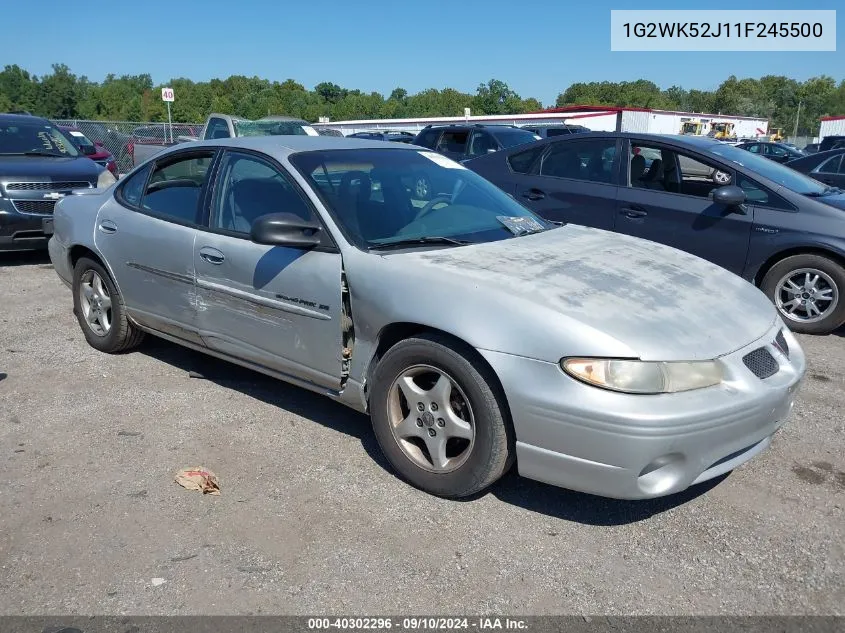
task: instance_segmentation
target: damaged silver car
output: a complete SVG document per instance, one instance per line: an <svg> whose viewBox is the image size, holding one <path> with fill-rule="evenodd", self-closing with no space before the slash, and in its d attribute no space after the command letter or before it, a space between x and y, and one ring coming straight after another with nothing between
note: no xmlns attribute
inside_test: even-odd
<svg viewBox="0 0 845 633"><path fill-rule="evenodd" d="M515 464L520 475L572 489L618 498L646 498L670 494L725 473L764 451L789 414L805 369L805 354L766 296L736 275L686 253L648 241L579 226L552 224L538 217L489 182L450 159L416 146L329 137L294 136L223 139L184 145L162 152L109 188L62 199L56 208L49 254L59 276L72 290L74 309L87 342L102 352L129 350L148 332L317 392L370 415L377 440L390 463L405 480L431 494L462 498L486 489ZM414 184L424 176L441 195L417 199ZM332 459L315 448L313 459Z"/></svg>

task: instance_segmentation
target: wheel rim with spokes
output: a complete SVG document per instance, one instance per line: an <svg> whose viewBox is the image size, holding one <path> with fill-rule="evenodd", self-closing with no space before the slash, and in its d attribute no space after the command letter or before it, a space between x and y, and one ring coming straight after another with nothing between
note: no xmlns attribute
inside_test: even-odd
<svg viewBox="0 0 845 633"><path fill-rule="evenodd" d="M80 281L79 292L80 305L83 317L90 330L95 334L102 337L107 336L111 328L112 322L112 301L107 287L97 272L93 270L87 270L81 277Z"/></svg>
<svg viewBox="0 0 845 633"><path fill-rule="evenodd" d="M474 447L475 425L472 408L467 397L455 380L442 370L428 365L415 365L404 370L392 383L388 398L388 417L394 438L402 451L414 464L427 471L439 473L451 472L463 465Z"/></svg>
<svg viewBox="0 0 845 633"><path fill-rule="evenodd" d="M838 287L831 277L821 270L810 268L801 268L790 272L781 278L776 287L775 299L777 307L786 318L796 322L807 323L817 322L823 319L836 309L839 298Z"/></svg>

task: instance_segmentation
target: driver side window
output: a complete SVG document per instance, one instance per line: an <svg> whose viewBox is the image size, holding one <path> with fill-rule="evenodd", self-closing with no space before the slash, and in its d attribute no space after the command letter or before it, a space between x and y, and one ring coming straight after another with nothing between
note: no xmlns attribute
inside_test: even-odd
<svg viewBox="0 0 845 633"><path fill-rule="evenodd" d="M225 154L222 160L212 202L211 221L211 228L249 235L254 221L261 216L273 213L290 213L306 221L313 220L313 215L309 206L303 199L288 176L269 163L256 156L229 151Z"/></svg>

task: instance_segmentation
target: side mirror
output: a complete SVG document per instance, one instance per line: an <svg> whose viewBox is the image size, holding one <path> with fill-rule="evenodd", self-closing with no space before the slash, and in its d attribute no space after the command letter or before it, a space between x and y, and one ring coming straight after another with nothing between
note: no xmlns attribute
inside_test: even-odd
<svg viewBox="0 0 845 633"><path fill-rule="evenodd" d="M250 235L252 241L261 244L307 249L317 246L321 242L319 232L321 228L319 224L304 220L298 216L288 213L275 213L262 216L253 222Z"/></svg>
<svg viewBox="0 0 845 633"><path fill-rule="evenodd" d="M740 187L733 185L727 185L713 190L713 198L714 202L736 210L744 214L745 212L744 204L746 201L746 193Z"/></svg>

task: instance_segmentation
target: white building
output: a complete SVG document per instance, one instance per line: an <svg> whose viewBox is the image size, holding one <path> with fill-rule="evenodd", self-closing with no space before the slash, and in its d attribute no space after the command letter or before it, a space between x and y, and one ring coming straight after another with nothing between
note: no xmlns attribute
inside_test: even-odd
<svg viewBox="0 0 845 633"><path fill-rule="evenodd" d="M822 117L821 121L819 137L819 142L827 136L841 135L845 135L845 116L830 116L828 117Z"/></svg>
<svg viewBox="0 0 845 633"><path fill-rule="evenodd" d="M529 114L395 119L384 119L326 122L314 123L313 127L328 127L341 130L345 135L357 132L376 130L400 130L417 132L427 125L443 125L465 123L507 124L520 126L541 123L565 123L582 125L594 131L624 131L663 134L679 134L686 121L700 121L703 125L701 134L706 134L713 123L725 122L734 124L734 132L737 138L754 138L768 135L768 120L758 118L658 110L643 108L576 105L550 109Z"/></svg>

